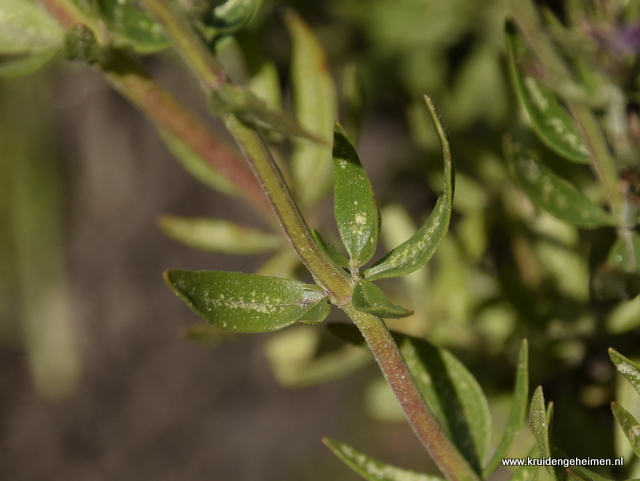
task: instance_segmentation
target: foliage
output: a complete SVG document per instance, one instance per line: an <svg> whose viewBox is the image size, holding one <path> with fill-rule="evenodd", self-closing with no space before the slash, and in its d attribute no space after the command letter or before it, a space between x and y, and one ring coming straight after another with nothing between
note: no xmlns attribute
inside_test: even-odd
<svg viewBox="0 0 640 481"><path fill-rule="evenodd" d="M638 233L640 126L638 114L638 67L640 8L629 2L566 1L558 11L523 0L496 2L403 0L399 2L330 2L324 15L348 17L362 37L328 28L335 41L329 56L305 16L288 9L282 16L291 44L290 75L282 82L277 47L255 48L275 15L265 20L258 1L83 0L5 0L0 6L0 76L29 75L62 53L66 59L92 66L155 123L158 133L186 170L205 185L248 202L275 228L270 232L222 219L162 217L158 225L170 238L193 247L223 254L270 254L257 273L169 270L164 275L169 288L209 325L197 324L184 329L185 338L217 344L237 333L271 332L299 323L316 326L331 315L331 305L342 310L356 325L328 323L327 331L346 343L330 352L319 352L320 329L299 335L286 330L272 335L264 345L276 377L287 387L302 387L348 375L368 363L372 356L352 346L368 346L392 390L372 391L370 400L402 412L446 479L487 479L514 448L520 456L565 458L549 437L554 405L546 405L542 387L535 389L528 414L535 448L516 444L526 413L530 377L556 395L565 377L589 364L587 353L607 343L636 355L640 322L640 237ZM365 92L382 103L402 104L408 96L409 108L391 110L390 116L406 116L418 150L394 145L394 157L423 157L441 143L443 165L398 162L397 172L386 172L389 183L429 172L425 221L417 228L407 209L378 195L357 150ZM172 48L177 52L201 84L210 114L221 118L252 170L158 84L137 59ZM379 462L338 441L326 439L327 446L353 470L368 480L441 479ZM610 406L627 444L615 454L640 456L640 427L633 406L626 409L619 399ZM493 391L502 390L510 373L485 368L499 356L517 366L510 412L492 420ZM623 470L597 473L583 467L548 466L548 476L557 481L638 475L638 462L629 460ZM604 404L607 387L593 379L582 382L583 404L576 415L586 419L587 408ZM640 394L640 367L611 348L610 358L617 369ZM336 234L324 225L314 230L319 207L332 186ZM237 82L221 59L227 46L234 45L248 75ZM559 439L597 438L611 455L613 433L603 437L561 424ZM510 474L512 480L536 478L538 471L522 468ZM344 85L335 86L330 66L343 64ZM492 451L492 425L504 423L504 433ZM298 279L303 264L314 283ZM352 63L357 48L364 68ZM33 278L24 275L26 294ZM425 92L426 109L416 101ZM398 277L392 284L373 282ZM431 99L442 105L442 116Z"/></svg>

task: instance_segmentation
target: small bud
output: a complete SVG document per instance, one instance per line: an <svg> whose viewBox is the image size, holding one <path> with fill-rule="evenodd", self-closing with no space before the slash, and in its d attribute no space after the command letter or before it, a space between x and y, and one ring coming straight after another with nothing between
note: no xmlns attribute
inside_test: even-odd
<svg viewBox="0 0 640 481"><path fill-rule="evenodd" d="M92 64L101 61L104 55L102 49L97 42L93 33L86 25L80 24L76 24L66 32L64 40L64 48L65 56L69 59L83 61Z"/></svg>

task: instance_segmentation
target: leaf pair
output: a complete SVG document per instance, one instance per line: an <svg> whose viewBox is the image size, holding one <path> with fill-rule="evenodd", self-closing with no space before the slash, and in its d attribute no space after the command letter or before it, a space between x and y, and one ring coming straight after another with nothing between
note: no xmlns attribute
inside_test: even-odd
<svg viewBox="0 0 640 481"><path fill-rule="evenodd" d="M369 261L375 252L380 230L380 218L378 206L371 184L353 147L347 138L346 133L340 125L336 124L334 136L333 158L335 191L334 198L336 222L341 239L349 255L349 260L345 261L334 249L324 245L325 250L337 264L355 269ZM443 190L433 211L427 221L409 240L397 247L364 271L364 278L371 280L406 275L420 268L431 258L447 231L451 213L454 189L453 178L453 161L448 138L440 117L429 98L424 97L432 115L443 144L444 158L444 177Z"/></svg>
<svg viewBox="0 0 640 481"><path fill-rule="evenodd" d="M627 410L617 403L613 402L611 405L612 411L620 427L627 438L635 454L640 458L640 422ZM640 364L633 362L610 347L609 355L616 368L636 390L640 395Z"/></svg>

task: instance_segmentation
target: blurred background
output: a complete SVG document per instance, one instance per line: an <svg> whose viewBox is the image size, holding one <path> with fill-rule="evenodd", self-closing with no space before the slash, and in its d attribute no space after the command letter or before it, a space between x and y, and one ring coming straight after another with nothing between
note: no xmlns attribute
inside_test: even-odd
<svg viewBox="0 0 640 481"><path fill-rule="evenodd" d="M269 255L243 256L201 252L168 239L156 225L161 215L223 218L266 230L269 226L245 204L204 186L188 174L165 148L152 125L90 68L59 59L31 76L0 80L0 480L166 480L301 481L358 479L320 443L323 435L339 439L372 456L412 470L436 471L398 411L373 364L348 354L353 376L341 377L338 369L329 370L326 384L287 377L278 361L308 337L309 327L298 327L275 334L237 337L211 347L186 340L178 333L198 318L166 288L161 275L166 268L256 271L269 259ZM612 229L580 230L535 209L511 181L501 152L504 132L525 126L507 71L503 33L506 8L502 1L333 0L324 2L265 1L251 26L223 47L221 54L235 78L250 75L252 50L274 60L283 87L285 107L291 105L290 41L281 17L285 6L296 9L317 35L326 52L340 94L347 95L346 71L356 67L364 103L358 151L383 208L383 240L388 250L406 239L434 207L442 177L441 146L421 97L427 93L441 109L450 131L457 164L456 193L451 231L428 266L403 280L382 285L396 301L416 310L416 316L389 324L452 350L476 377L490 400L496 441L506 421L520 339L530 339L531 387L543 384L546 398L556 404L554 439L569 456L615 457L614 424L608 403L616 397L633 413L640 404L618 379L606 352L610 345L629 357L640 356L640 305L637 298L593 299L590 281L616 238ZM143 60L159 81L224 137L220 123L208 116L197 84L174 53L164 52ZM530 136L546 163L584 190L594 190L590 169L565 163ZM308 210L315 223L334 233L331 198ZM311 342L312 355L341 348L325 333ZM525 456L533 439L525 432L512 452ZM277 340L290 331L295 343L283 348ZM562 19L564 2L546 2ZM327 320L345 320L336 309ZM340 118L349 116L344 102Z"/></svg>

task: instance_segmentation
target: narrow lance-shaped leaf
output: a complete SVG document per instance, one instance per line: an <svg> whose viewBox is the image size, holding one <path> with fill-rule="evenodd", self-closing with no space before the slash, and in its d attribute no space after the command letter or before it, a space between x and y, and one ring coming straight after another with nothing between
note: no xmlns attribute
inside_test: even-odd
<svg viewBox="0 0 640 481"><path fill-rule="evenodd" d="M536 440L540 457L545 458L551 458L551 447L549 437L549 429L552 417L553 408L551 404L548 409L545 409L545 404L543 392L540 385L534 393L531 403L529 417L530 426ZM567 477L566 471L559 466L545 466L551 477L556 481L564 481Z"/></svg>
<svg viewBox="0 0 640 481"><path fill-rule="evenodd" d="M411 315L414 312L401 306L396 305L391 302L380 288L371 282L365 279L361 279L354 289L352 297L352 301L355 308L361 311L369 313L382 318L399 318Z"/></svg>
<svg viewBox="0 0 640 481"><path fill-rule="evenodd" d="M507 23L506 34L511 74L516 91L522 103L530 118L533 129L543 142L561 156L576 163L588 164L591 158L589 150L581 136L575 123L568 112L560 103L553 92L543 86L531 75L527 74L527 64L531 70L535 64L535 60L511 23Z"/></svg>
<svg viewBox="0 0 640 481"><path fill-rule="evenodd" d="M610 215L539 161L534 153L524 149L516 144L507 148L506 158L513 176L520 187L527 195L535 205L557 218L577 226L587 228L593 228L613 225L614 221Z"/></svg>
<svg viewBox="0 0 640 481"><path fill-rule="evenodd" d="M225 84L209 93L208 106L211 111L217 115L234 114L244 121L288 136L300 138L317 143L324 144L323 139L311 132L301 125L292 117L284 111L274 108L251 91L241 86L229 84Z"/></svg>
<svg viewBox="0 0 640 481"><path fill-rule="evenodd" d="M316 308L318 303L324 302L325 296L319 287L291 279L285 279L232 272L167 270L165 274L165 279L170 288L197 314L212 325L237 332L267 332L283 328L294 323Z"/></svg>
<svg viewBox="0 0 640 481"><path fill-rule="evenodd" d="M525 418L528 398L528 344L526 338L522 342L519 353L515 387L511 410L503 436L491 459L487 464L483 471L483 478L487 478L499 465L501 461L507 454L510 447L520 431Z"/></svg>
<svg viewBox="0 0 640 481"><path fill-rule="evenodd" d="M451 215L454 191L454 181L453 158L451 152L449 138L438 113L430 99L425 96L425 100L433 118L443 145L444 167L444 175L443 190L433 211L423 226L407 241L390 252L364 272L364 277L370 280L406 275L423 266L432 256L447 232Z"/></svg>
<svg viewBox="0 0 640 481"><path fill-rule="evenodd" d="M622 355L612 348L609 348L609 355L616 368L630 383L638 392L640 395L640 364L634 362Z"/></svg>
<svg viewBox="0 0 640 481"><path fill-rule="evenodd" d="M611 403L611 408L618 424L628 439L633 450L639 458L640 456L640 423L635 419L633 415L620 405L614 402Z"/></svg>
<svg viewBox="0 0 640 481"><path fill-rule="evenodd" d="M171 45L163 31L162 27L144 12L137 7L135 0L97 0L96 2L105 21L119 36L117 40L132 47L139 53L153 53L167 48Z"/></svg>
<svg viewBox="0 0 640 481"><path fill-rule="evenodd" d="M393 335L424 399L436 416L447 434L469 463L479 473L481 469L481 461L487 457L491 433L491 421L487 401L478 383L461 362L446 349L436 347L424 340L394 332ZM345 324L330 324L328 328L330 332L344 340L360 345L367 346L356 326Z"/></svg>
<svg viewBox="0 0 640 481"><path fill-rule="evenodd" d="M341 239L350 257L350 268L356 268L366 263L373 255L377 246L380 228L380 216L377 202L374 195L372 186L355 150L348 139L346 133L340 124L336 123L334 131L333 156L334 176L334 207L335 217Z"/></svg>
<svg viewBox="0 0 640 481"><path fill-rule="evenodd" d="M41 6L34 2L22 0L1 0L0 5L0 54L4 55L33 53L56 46L61 46L64 32L58 23L49 16Z"/></svg>
<svg viewBox="0 0 640 481"><path fill-rule="evenodd" d="M324 438L323 442L335 455L354 471L368 481L443 481L442 478L428 475L406 470L380 462L357 451L348 445L332 439Z"/></svg>
<svg viewBox="0 0 640 481"><path fill-rule="evenodd" d="M224 220L201 218L185 218L167 215L160 219L158 225L165 234L171 238L188 246L208 251L232 254L258 254L273 251L282 246L282 237Z"/></svg>
<svg viewBox="0 0 640 481"><path fill-rule="evenodd" d="M338 116L337 97L335 86L328 66L328 62L319 41L311 29L298 14L290 10L285 13L285 21L291 37L292 51L291 75L296 118L303 127L329 142L332 137L333 125ZM331 186L331 145L314 144L304 141L296 141L291 159L292 171L295 182L295 192L303 205L313 204L329 191Z"/></svg>

